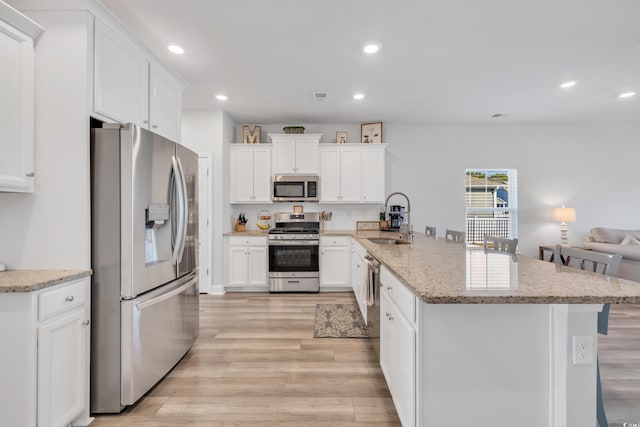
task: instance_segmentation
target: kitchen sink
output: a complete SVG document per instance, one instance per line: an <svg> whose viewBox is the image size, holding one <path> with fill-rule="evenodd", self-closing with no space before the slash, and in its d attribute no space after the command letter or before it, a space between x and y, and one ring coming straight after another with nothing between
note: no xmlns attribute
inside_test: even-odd
<svg viewBox="0 0 640 427"><path fill-rule="evenodd" d="M406 244L410 244L410 242L405 240L394 238L368 238L367 240L371 241L373 243L381 245L387 245Z"/></svg>

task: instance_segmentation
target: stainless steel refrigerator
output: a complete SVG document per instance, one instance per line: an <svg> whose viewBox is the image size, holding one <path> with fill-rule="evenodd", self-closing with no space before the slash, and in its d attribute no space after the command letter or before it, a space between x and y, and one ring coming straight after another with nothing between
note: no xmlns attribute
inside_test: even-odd
<svg viewBox="0 0 640 427"><path fill-rule="evenodd" d="M103 124L101 128L91 129L92 270L91 413L116 413L134 403L175 366L191 347L198 335L199 323L197 168L199 159L195 153L180 145L133 124Z"/></svg>

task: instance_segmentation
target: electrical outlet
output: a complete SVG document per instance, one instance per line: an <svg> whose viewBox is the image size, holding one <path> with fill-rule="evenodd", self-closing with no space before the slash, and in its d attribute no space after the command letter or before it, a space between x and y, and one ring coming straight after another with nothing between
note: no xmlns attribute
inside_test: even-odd
<svg viewBox="0 0 640 427"><path fill-rule="evenodd" d="M594 336L573 336L573 365L590 365L594 363L594 354L595 350L594 345Z"/></svg>

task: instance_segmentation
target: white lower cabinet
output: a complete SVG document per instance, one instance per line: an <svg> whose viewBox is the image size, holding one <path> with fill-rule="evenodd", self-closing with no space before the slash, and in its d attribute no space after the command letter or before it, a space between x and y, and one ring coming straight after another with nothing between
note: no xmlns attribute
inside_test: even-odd
<svg viewBox="0 0 640 427"><path fill-rule="evenodd" d="M366 254L366 250L354 240L352 242L351 265L351 282L354 294L365 322L367 322L366 288L366 283L367 265L363 258Z"/></svg>
<svg viewBox="0 0 640 427"><path fill-rule="evenodd" d="M3 350L0 354L0 391L3 397L0 401L1 425L20 427L60 427L70 425L86 425L90 422L89 413L90 299L90 278L84 278L34 292L12 293L0 293L0 339L3 344Z"/></svg>
<svg viewBox="0 0 640 427"><path fill-rule="evenodd" d="M89 340L88 316L86 310L80 309L57 317L53 320L43 323L38 330L38 426L64 426L82 412L85 403L85 372L87 368L86 351L85 347Z"/></svg>
<svg viewBox="0 0 640 427"><path fill-rule="evenodd" d="M233 236L229 238L228 260L228 280L227 282L229 287L263 287L266 289L268 283L267 274L268 268L267 261L268 257L267 252L267 241L266 237L235 237Z"/></svg>
<svg viewBox="0 0 640 427"><path fill-rule="evenodd" d="M340 236L334 237L320 237L320 287L325 289L338 288L347 288L345 290L351 289L351 237Z"/></svg>
<svg viewBox="0 0 640 427"><path fill-rule="evenodd" d="M410 291L396 279L383 267L381 271L380 332L380 365L392 396L394 404L403 427L412 427L416 425L416 348L415 309L416 299Z"/></svg>

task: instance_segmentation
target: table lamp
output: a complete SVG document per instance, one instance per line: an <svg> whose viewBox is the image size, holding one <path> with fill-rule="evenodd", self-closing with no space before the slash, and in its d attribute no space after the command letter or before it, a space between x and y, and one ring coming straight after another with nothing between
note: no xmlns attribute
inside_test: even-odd
<svg viewBox="0 0 640 427"><path fill-rule="evenodd" d="M568 208L563 205L562 207L558 208L553 208L551 215L551 220L556 222L560 222L561 245L568 245L568 231L567 222L576 222L576 212L575 208Z"/></svg>

